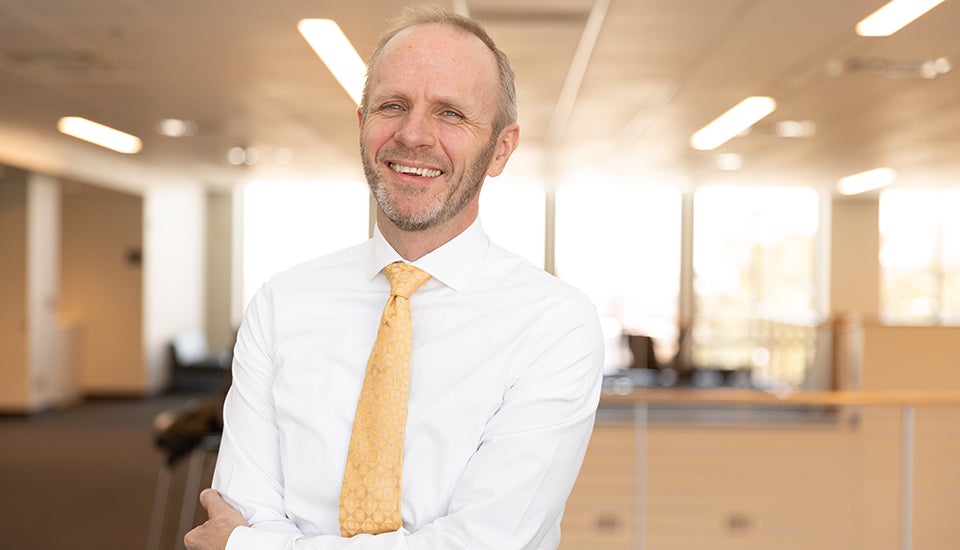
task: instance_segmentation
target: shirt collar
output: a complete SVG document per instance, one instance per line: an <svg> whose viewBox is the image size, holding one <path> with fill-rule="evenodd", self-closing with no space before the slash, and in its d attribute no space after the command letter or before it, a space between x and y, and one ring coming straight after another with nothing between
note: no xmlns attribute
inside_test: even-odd
<svg viewBox="0 0 960 550"><path fill-rule="evenodd" d="M414 262L407 262L429 273L433 279L455 290L462 289L488 252L490 243L478 218L464 231L443 245ZM367 272L370 281L387 265L397 261L405 261L384 238L378 227L374 227L372 252Z"/></svg>

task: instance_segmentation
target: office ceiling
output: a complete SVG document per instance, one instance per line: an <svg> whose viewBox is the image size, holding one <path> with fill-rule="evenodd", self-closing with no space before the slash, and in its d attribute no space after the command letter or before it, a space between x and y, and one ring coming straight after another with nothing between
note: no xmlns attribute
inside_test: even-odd
<svg viewBox="0 0 960 550"><path fill-rule="evenodd" d="M832 189L839 177L884 165L899 170L901 185L950 185L960 182L960 68L928 79L922 74L927 61L960 65L960 0L949 0L890 38L857 37L853 26L886 0L439 0L479 18L511 58L518 76L521 148L504 177L546 181L618 181L696 185L707 183L800 184ZM370 55L377 35L402 4L385 0L334 2L295 0L0 0L0 162L86 181L130 187L191 181L224 186L254 178L359 179L355 106L295 29L299 18L335 18L363 57ZM693 132L750 94L775 97L779 108L747 133L710 152L692 150L688 141ZM126 157L57 133L56 122L61 115L81 115L143 137L143 152ZM170 116L197 122L195 136L170 138L156 132L160 120ZM228 162L228 151L236 147L257 149L256 164L236 166ZM784 120L801 122L786 129L816 130L812 137L781 137ZM730 152L740 156L740 170L723 170L722 161L731 162Z"/></svg>

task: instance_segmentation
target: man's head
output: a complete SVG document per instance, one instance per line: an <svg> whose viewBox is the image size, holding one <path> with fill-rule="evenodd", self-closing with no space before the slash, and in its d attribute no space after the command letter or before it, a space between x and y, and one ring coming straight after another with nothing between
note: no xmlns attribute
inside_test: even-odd
<svg viewBox="0 0 960 550"><path fill-rule="evenodd" d="M486 175L499 175L518 141L513 74L505 57L476 23L437 8L420 8L405 13L405 18L383 37L369 64L362 105L359 111L361 155L365 174L384 218L403 231L417 231L439 227L458 233L477 216L478 194Z"/></svg>

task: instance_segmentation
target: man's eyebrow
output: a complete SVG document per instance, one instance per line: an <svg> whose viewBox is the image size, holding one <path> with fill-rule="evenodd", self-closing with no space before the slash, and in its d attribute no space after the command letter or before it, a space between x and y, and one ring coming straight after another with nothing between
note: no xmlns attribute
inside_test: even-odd
<svg viewBox="0 0 960 550"><path fill-rule="evenodd" d="M460 103L456 101L452 100L440 100L434 103L438 106L455 110L462 112L466 112L466 108Z"/></svg>
<svg viewBox="0 0 960 550"><path fill-rule="evenodd" d="M400 92L388 90L388 91L376 93L371 95L371 101L383 101L393 99L406 99L406 96Z"/></svg>

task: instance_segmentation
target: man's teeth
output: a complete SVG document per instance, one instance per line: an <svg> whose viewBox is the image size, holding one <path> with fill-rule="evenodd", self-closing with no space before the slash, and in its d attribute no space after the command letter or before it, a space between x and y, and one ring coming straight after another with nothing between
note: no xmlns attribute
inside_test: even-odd
<svg viewBox="0 0 960 550"><path fill-rule="evenodd" d="M442 173L440 170L434 169L406 166L392 163L390 165L391 169L399 173L410 174L427 177L437 177Z"/></svg>

